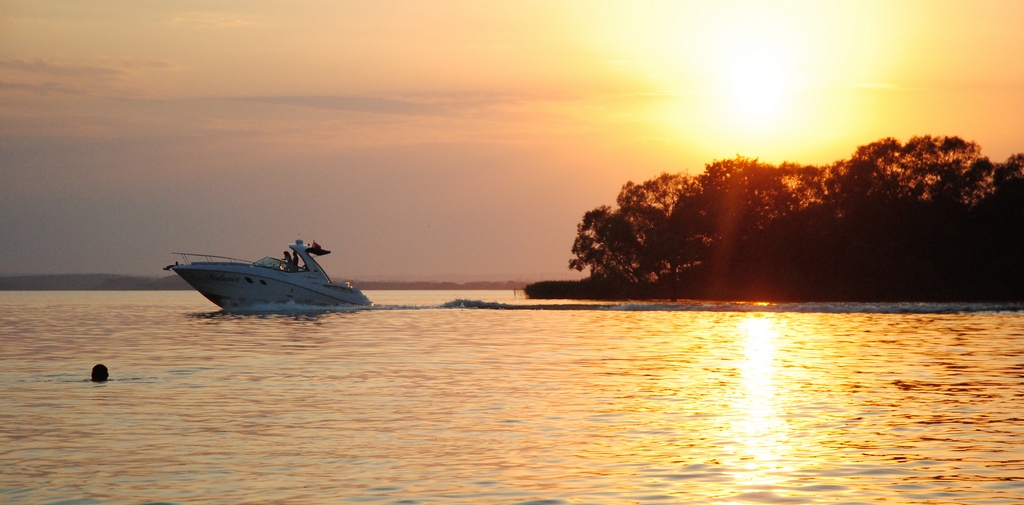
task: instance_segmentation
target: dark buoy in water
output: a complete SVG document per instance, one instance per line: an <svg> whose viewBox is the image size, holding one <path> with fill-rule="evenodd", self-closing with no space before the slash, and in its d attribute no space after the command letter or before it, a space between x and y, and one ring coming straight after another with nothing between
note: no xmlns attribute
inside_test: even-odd
<svg viewBox="0 0 1024 505"><path fill-rule="evenodd" d="M91 377L92 382L103 382L107 381L108 377L108 370L106 366L102 364L97 364L92 368Z"/></svg>

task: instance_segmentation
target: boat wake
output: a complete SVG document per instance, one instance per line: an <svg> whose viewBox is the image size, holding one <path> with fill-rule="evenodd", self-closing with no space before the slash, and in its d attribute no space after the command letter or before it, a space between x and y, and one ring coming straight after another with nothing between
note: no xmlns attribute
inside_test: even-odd
<svg viewBox="0 0 1024 505"><path fill-rule="evenodd" d="M438 306L443 309L537 310L617 311L630 312L768 312L791 313L860 313L883 314L946 314L969 313L1024 313L1024 303L1016 302L960 303L938 302L881 302L877 303L849 302L769 303L734 302L705 302L701 301L596 303L515 304L458 299Z"/></svg>
<svg viewBox="0 0 1024 505"><path fill-rule="evenodd" d="M933 314L1024 313L1024 303L1014 302L971 303L907 302L864 303L858 302L768 303L683 301L679 302L616 302L512 303L459 298L437 305L408 305L404 304L340 307L329 307L296 303L291 301L284 303L261 303L223 309L212 314L274 314L297 315L386 311L431 310L449 310L583 311L642 312L693 312L792 313L883 314Z"/></svg>

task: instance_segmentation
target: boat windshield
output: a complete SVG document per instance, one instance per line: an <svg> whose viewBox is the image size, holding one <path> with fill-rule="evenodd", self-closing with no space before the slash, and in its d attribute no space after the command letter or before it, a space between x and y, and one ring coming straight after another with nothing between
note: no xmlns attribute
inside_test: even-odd
<svg viewBox="0 0 1024 505"><path fill-rule="evenodd" d="M268 256L262 259L255 262L254 263L255 266L263 267L278 270L287 270L288 267L284 261L280 259Z"/></svg>

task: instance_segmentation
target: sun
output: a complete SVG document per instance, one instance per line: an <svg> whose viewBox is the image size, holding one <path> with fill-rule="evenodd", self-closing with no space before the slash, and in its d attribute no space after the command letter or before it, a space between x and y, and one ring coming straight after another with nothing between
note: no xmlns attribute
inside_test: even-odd
<svg viewBox="0 0 1024 505"><path fill-rule="evenodd" d="M718 120L731 133L763 133L793 127L797 102L797 91L804 81L803 70L809 68L814 52L813 38L799 21L800 13L784 9L769 8L757 3L744 2L707 9L701 29L687 48L700 48L693 67L700 70L707 79L705 83L716 98Z"/></svg>
<svg viewBox="0 0 1024 505"><path fill-rule="evenodd" d="M733 63L724 86L724 96L733 119L741 125L750 126L770 126L779 122L783 115L788 90L786 76L780 65L766 58L744 58Z"/></svg>

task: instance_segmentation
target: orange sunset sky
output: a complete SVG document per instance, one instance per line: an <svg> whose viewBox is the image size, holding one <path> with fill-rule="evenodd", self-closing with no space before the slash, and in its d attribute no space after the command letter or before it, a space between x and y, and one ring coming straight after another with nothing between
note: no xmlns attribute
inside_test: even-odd
<svg viewBox="0 0 1024 505"><path fill-rule="evenodd" d="M826 163L849 156L857 146L888 136L957 135L978 142L994 161L1024 149L1024 1L539 2L179 2L0 0L0 273L112 273L160 275L175 251L204 252L252 259L278 254L295 238L314 239L335 252L323 264L337 279L498 280L564 278L577 223L586 210L613 201L623 182L644 180L664 171L698 173L707 162L740 154L775 162Z"/></svg>

